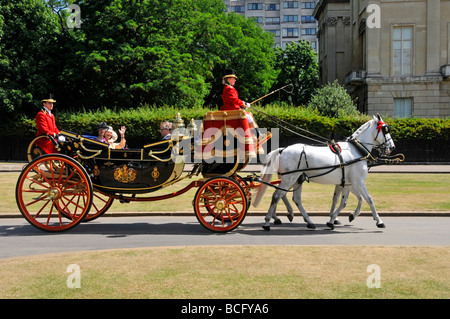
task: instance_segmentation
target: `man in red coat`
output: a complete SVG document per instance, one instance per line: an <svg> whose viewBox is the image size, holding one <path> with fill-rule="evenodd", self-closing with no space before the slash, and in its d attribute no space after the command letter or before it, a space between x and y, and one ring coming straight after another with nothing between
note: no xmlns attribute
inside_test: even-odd
<svg viewBox="0 0 450 319"><path fill-rule="evenodd" d="M247 109L250 105L250 104L239 99L237 90L234 87L237 77L235 74L234 70L227 70L225 75L222 80L224 87L222 98L224 104L220 109L221 111ZM258 145L257 138L261 135L259 131L258 127L251 113L250 112L246 112L250 128L254 129L257 135L252 135L253 141L254 139L255 149L257 146L257 151L260 155L264 152L261 146L262 145Z"/></svg>
<svg viewBox="0 0 450 319"><path fill-rule="evenodd" d="M226 72L227 74L223 77L224 91L223 89L222 99L224 104L221 108L222 111L231 110L235 110L244 109L250 105L239 99L237 90L234 87L237 78L235 74L234 75L234 70L227 70Z"/></svg>
<svg viewBox="0 0 450 319"><path fill-rule="evenodd" d="M57 127L55 121L55 117L52 113L53 108L53 104L57 101L53 99L53 95L50 93L49 99L42 99L43 107L38 113L35 120L37 129L37 133L36 136L46 135L51 136L56 140L57 136L60 132ZM46 154L51 153L56 153L58 152L51 140L42 138L37 140L36 143Z"/></svg>

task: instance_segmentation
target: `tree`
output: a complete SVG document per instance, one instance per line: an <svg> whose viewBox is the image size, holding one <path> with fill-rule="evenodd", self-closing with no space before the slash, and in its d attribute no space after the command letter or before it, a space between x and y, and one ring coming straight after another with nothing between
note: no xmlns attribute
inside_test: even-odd
<svg viewBox="0 0 450 319"><path fill-rule="evenodd" d="M273 65L266 58L272 54L272 38L254 23L236 15L225 15L223 0L158 0L126 1L114 0L105 2L94 0L87 0L80 3L83 20L82 28L70 31L73 35L73 50L64 73L64 79L69 79L67 88L72 92L76 92L78 99L74 96L70 98L71 102L78 100L79 105L97 106L101 105L139 105L143 104L170 105L202 105L207 98L206 104L215 104L216 84L220 82L225 68L236 68L242 75L242 95L250 97L250 93L257 94L269 88L272 80Z"/></svg>
<svg viewBox="0 0 450 319"><path fill-rule="evenodd" d="M317 88L319 84L318 67L318 58L316 53L309 41L303 40L287 44L286 49L276 48L276 60L277 62L275 68L280 71L275 82L273 89L279 88L289 84L293 84L293 89L292 94L281 94L278 98L279 100L298 105L306 105ZM278 97L271 97L273 99Z"/></svg>
<svg viewBox="0 0 450 319"><path fill-rule="evenodd" d="M222 91L221 79L226 68L235 68L239 75L239 88L241 97L249 100L267 92L275 77L274 65L273 38L262 30L254 21L238 15L225 13L223 0L44 0L22 0L14 1L0 0L0 71L2 76L0 88L0 111L8 114L24 112L33 116L40 99L49 92L54 93L58 102L58 110L67 109L109 107L131 107L141 105L167 105L190 106L207 104L211 106L221 103L220 95ZM80 28L69 28L65 22L70 13L65 9L72 3L79 5L82 19Z"/></svg>
<svg viewBox="0 0 450 319"><path fill-rule="evenodd" d="M356 106L348 92L338 83L336 79L333 83L329 83L318 90L317 91L312 98L308 106L313 109L317 109L321 114L325 116L338 118L338 117L350 115L358 115L359 113Z"/></svg>
<svg viewBox="0 0 450 319"><path fill-rule="evenodd" d="M213 53L217 58L213 72L214 76L213 88L205 102L210 105L221 105L222 101L221 96L223 89L221 82L225 69L235 69L238 79L236 86L239 92L239 97L250 102L267 93L276 77L277 72L274 68L275 64L274 40L272 35L266 32L252 19L248 19L243 16L234 13L230 13L224 17L224 20L211 42L210 47Z"/></svg>
<svg viewBox="0 0 450 319"><path fill-rule="evenodd" d="M55 88L54 81L59 66L58 51L58 43L59 25L57 19L42 1L16 0L18 1L0 0L0 111L0 115L11 119L23 112L33 114L37 112L40 100L49 93L54 93Z"/></svg>

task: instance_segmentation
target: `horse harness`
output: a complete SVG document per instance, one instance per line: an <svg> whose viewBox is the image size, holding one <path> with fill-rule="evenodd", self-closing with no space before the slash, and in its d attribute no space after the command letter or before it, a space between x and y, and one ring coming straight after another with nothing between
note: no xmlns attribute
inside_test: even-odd
<svg viewBox="0 0 450 319"><path fill-rule="evenodd" d="M327 142L327 144L330 149L339 159L340 164L316 168L309 168L309 167L304 146L300 158L298 166L296 170L280 173L280 175L284 175L299 172L303 172L298 181L301 185L305 180L309 182L309 179L319 177L330 173L336 169L341 168L342 174L341 182L340 186L345 187L345 167L361 161L369 159L375 163L381 159L372 156L370 151L360 142L356 138L350 137L346 141L353 145L357 149L361 156L358 158L345 163L342 156L342 150L339 144L333 140ZM385 140L384 144L388 141L386 136L390 131L390 127L385 122L379 121L377 128L377 134L374 140L376 140L380 132L384 133ZM313 176L307 176L305 171L314 170L318 170L320 169L329 169L329 171ZM401 159L383 158L384 163L403 161ZM299 169L303 155L304 155L307 169ZM280 150L280 155L284 149L284 148Z"/></svg>

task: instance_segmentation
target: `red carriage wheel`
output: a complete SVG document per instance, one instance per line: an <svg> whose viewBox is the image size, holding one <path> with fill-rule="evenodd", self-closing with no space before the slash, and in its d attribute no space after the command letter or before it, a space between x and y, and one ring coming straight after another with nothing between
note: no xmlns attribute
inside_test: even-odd
<svg viewBox="0 0 450 319"><path fill-rule="evenodd" d="M86 214L82 222L88 222L96 219L101 216L110 208L114 201L114 198L108 196L98 192L94 192L93 195L92 205L90 210L87 215ZM70 213L65 211L66 210L62 209L61 212L65 217L70 219Z"/></svg>
<svg viewBox="0 0 450 319"><path fill-rule="evenodd" d="M205 181L195 194L193 205L196 216L201 225L212 231L221 232L231 231L240 225L246 215L248 208L246 194L239 182L227 177L215 177Z"/></svg>
<svg viewBox="0 0 450 319"><path fill-rule="evenodd" d="M85 217L83 221L84 222L92 221L93 220L99 217L105 213L111 206L113 204L114 198L108 196L98 192L94 192L93 195L93 200L91 208L89 212Z"/></svg>
<svg viewBox="0 0 450 319"><path fill-rule="evenodd" d="M93 191L92 184L85 169L77 162L68 156L60 154L47 154L37 158L27 165L21 173L16 186L16 201L21 212L30 224L42 230L49 231L63 231L71 228L81 222L90 210L92 203Z"/></svg>

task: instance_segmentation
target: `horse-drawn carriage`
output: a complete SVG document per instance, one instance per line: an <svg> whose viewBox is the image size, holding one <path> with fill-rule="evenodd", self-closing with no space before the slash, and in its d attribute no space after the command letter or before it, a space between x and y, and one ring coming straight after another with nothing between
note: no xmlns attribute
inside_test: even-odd
<svg viewBox="0 0 450 319"><path fill-rule="evenodd" d="M193 207L196 217L202 226L214 232L227 232L239 226L244 219L249 208L252 189L259 188L254 203L259 203L267 185L276 187L263 229L269 230L269 220L279 221L274 211L279 199L283 198L292 220L293 212L286 199L286 192L294 191L294 200L309 228L315 228L301 203L301 185L305 180L337 185L328 227L332 228L338 214L344 205L351 190L359 199L358 209L350 216L351 220L359 214L363 197L369 204L378 227L384 227L364 183L368 171L369 161L381 163L397 163L405 159L401 153L399 157L387 157L395 146L389 133L389 127L378 115L363 125L346 141L318 146L299 144L276 150L267 155L267 163L263 166L261 178L255 175L242 177L238 174L255 156L259 145L254 145L245 110L208 112L205 116L198 134L192 131L188 135L182 130L173 135L172 139L149 144L139 149L112 149L106 144L72 132L62 131L66 142L58 143L49 136L39 136L31 142L28 151L29 163L20 174L16 188L16 199L20 212L34 226L45 231L61 231L69 229L83 221L90 221L104 214L116 199L122 202L164 200L181 195L194 187L198 188L194 196ZM192 181L177 192L154 196L144 195L162 189L186 179ZM60 149L59 153L44 154L36 143L37 139L50 139ZM381 158L372 157L371 150L376 147L380 148L385 152ZM186 158L193 159L192 170L185 172ZM338 195L343 193L342 204L334 211ZM269 133L258 141L262 144L272 137ZM271 180L272 173L278 173L281 179Z"/></svg>
<svg viewBox="0 0 450 319"><path fill-rule="evenodd" d="M250 204L250 189L256 185L252 181L239 177L238 172L245 168L255 153L253 142L250 137L248 122L244 111L207 112L198 133L177 128L171 139L145 145L139 149L112 149L106 144L85 136L67 131L61 131L64 142L59 143L49 136L37 136L29 145L27 154L29 162L21 173L16 186L16 199L20 212L33 226L46 231L61 231L69 229L84 221L90 221L104 214L111 206L115 199L124 202L165 200L182 194L194 187L198 188L193 201L194 212L199 222L207 229L218 232L225 232L234 229L243 221ZM186 179L191 180L189 184L176 192L154 196L145 195L162 189ZM49 139L59 148L59 153L45 154L35 142L40 139ZM185 172L186 159L193 160L191 171ZM264 144L270 136L260 141Z"/></svg>

